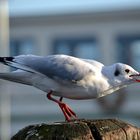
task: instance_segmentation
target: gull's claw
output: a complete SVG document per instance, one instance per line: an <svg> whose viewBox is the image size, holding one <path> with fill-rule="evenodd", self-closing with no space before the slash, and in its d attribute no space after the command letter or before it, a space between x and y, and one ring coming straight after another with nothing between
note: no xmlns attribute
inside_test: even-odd
<svg viewBox="0 0 140 140"><path fill-rule="evenodd" d="M63 99L61 96L60 100L57 100L51 97L52 91L51 91L47 94L47 98L57 103L61 109L64 115L66 120L69 121L72 119L77 119L76 113L66 104L62 102L62 98Z"/></svg>
<svg viewBox="0 0 140 140"><path fill-rule="evenodd" d="M67 121L69 121L73 118L76 119L77 117L75 112L73 111L72 110L67 104L61 102L60 104L59 102L59 105Z"/></svg>

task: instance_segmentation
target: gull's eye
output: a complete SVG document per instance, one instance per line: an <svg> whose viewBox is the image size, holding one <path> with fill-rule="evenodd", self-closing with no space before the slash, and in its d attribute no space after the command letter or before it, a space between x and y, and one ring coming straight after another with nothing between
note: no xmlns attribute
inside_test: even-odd
<svg viewBox="0 0 140 140"><path fill-rule="evenodd" d="M129 69L125 69L125 71L127 74L131 71Z"/></svg>

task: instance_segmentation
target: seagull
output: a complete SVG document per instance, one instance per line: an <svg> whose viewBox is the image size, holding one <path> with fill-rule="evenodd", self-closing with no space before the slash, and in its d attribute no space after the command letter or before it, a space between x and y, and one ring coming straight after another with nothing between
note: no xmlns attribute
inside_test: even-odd
<svg viewBox="0 0 140 140"><path fill-rule="evenodd" d="M67 122L73 119L77 119L77 115L67 104L62 101L64 97L65 98L73 99L78 100L91 99L103 97L129 85L135 83L140 82L139 75L140 77L140 73L132 68L132 67L126 64L121 63L117 63L107 66L106 66L99 62L94 60L88 59L84 59L71 56L62 54L55 55L42 56L30 55L20 55L12 57L0 57L0 63L16 68L16 70L11 72L0 73L0 79L2 79L27 85L35 87L45 92L48 99L53 101L58 104L64 115ZM52 97L56 95L58 97Z"/></svg>

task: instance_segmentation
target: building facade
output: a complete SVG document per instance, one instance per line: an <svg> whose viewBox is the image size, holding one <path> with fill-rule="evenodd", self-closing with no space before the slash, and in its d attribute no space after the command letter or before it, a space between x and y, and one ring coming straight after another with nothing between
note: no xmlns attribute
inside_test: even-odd
<svg viewBox="0 0 140 140"><path fill-rule="evenodd" d="M87 13L71 13L55 15L38 15L10 16L10 43L9 52L11 56L15 55L24 54L48 55L53 54L66 54L75 56L85 58L95 59L107 65L117 62L121 62L126 63L131 65L138 70L140 69L140 60L139 62L140 54L140 9L116 11L96 12L92 11ZM12 133L14 133L21 128L32 123L44 122L44 121L48 122L58 120L63 120L58 108L53 104L45 99L45 94L41 91L37 90L34 88L22 85L8 83L11 90L11 104L12 126ZM95 100L85 101L73 101L67 100L67 101L81 117L93 118L112 117L118 117L129 121L140 126L138 117L140 114L136 106L140 105L139 101L140 95L138 95L139 90L138 85L130 87L118 94L111 96L99 101L99 105ZM105 110L109 110L113 111L115 109L120 111L117 115L117 112L104 114ZM121 106L117 105L121 103Z"/></svg>

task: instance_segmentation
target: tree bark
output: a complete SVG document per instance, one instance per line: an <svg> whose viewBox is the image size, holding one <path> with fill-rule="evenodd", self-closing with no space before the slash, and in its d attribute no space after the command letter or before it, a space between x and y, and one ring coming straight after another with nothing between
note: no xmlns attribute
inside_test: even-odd
<svg viewBox="0 0 140 140"><path fill-rule="evenodd" d="M105 119L101 120L74 120L70 122L59 122L51 124L40 124L28 126L19 131L18 133L11 138L11 140L140 140L140 129L132 125L122 121L115 119Z"/></svg>

